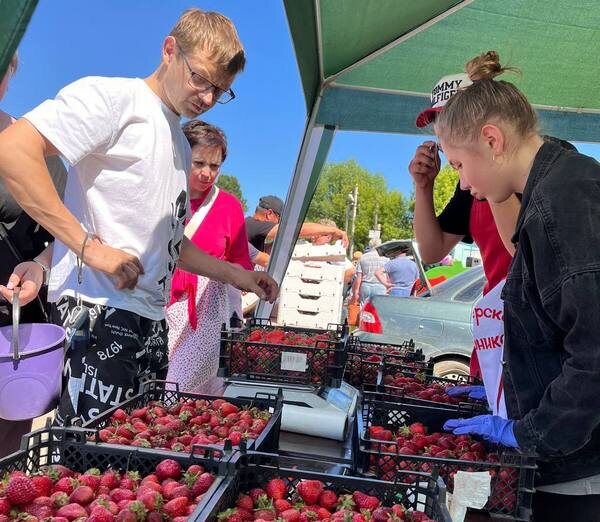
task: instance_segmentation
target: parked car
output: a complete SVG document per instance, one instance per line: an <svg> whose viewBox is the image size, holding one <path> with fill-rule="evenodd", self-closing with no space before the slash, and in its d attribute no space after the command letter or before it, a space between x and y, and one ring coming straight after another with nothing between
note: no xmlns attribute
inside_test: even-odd
<svg viewBox="0 0 600 522"><path fill-rule="evenodd" d="M413 339L417 347L422 349L427 358L434 361L434 371L437 376L456 377L469 374L469 361L473 345L471 325L471 316L474 303L481 295L486 281L482 266L477 266L435 286L417 297L374 296L361 310L359 328L355 333L361 340L382 343L399 343L408 339Z"/></svg>

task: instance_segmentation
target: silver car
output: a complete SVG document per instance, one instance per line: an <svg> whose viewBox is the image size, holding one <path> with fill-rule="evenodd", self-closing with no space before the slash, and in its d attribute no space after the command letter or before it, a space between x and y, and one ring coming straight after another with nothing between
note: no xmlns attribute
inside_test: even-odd
<svg viewBox="0 0 600 522"><path fill-rule="evenodd" d="M434 371L437 376L456 377L469 374L469 361L473 345L471 325L471 316L474 303L481 295L486 280L482 267L478 265L446 281L437 285L418 297L409 297L375 296L364 307L361 313L359 330L354 334L364 341L383 343L398 343L412 338L417 348L421 348L426 357L434 361Z"/></svg>

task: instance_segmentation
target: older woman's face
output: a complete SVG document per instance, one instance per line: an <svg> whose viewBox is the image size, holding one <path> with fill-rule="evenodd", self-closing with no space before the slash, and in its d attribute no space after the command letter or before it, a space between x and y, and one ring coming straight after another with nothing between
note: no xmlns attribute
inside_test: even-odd
<svg viewBox="0 0 600 522"><path fill-rule="evenodd" d="M193 195L202 194L209 190L215 182L220 172L220 168L222 163L222 151L220 147L200 145L195 145L192 149L192 162L190 178L190 189Z"/></svg>

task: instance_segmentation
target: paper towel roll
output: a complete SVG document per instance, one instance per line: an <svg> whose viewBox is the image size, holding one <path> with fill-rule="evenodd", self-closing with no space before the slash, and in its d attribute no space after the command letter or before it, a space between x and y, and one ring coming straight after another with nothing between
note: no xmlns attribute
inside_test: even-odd
<svg viewBox="0 0 600 522"><path fill-rule="evenodd" d="M345 440L348 421L347 415L339 410L331 409L321 409L297 406L296 405L284 404L282 414L281 430L287 431L341 441Z"/></svg>

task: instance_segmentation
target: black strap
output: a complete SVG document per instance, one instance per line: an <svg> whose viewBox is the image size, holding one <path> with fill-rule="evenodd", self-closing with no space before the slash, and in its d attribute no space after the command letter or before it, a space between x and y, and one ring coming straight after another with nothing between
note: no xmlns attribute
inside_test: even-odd
<svg viewBox="0 0 600 522"><path fill-rule="evenodd" d="M4 223L0 223L0 238L5 242L18 263L22 263L24 260L22 256L16 246L12 241L9 236L8 231ZM45 322L49 322L49 318L46 311L45 307L39 295L37 295L36 300L44 318Z"/></svg>

